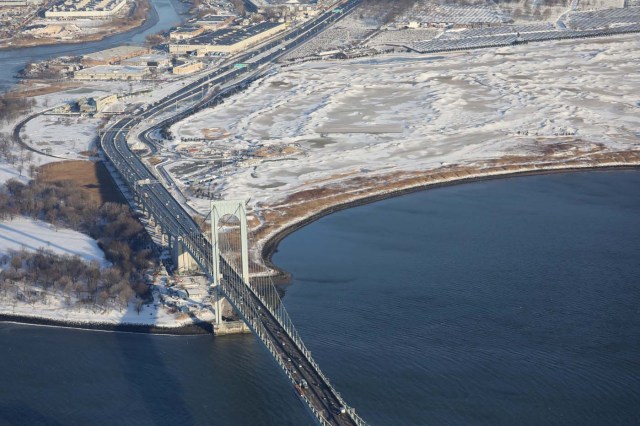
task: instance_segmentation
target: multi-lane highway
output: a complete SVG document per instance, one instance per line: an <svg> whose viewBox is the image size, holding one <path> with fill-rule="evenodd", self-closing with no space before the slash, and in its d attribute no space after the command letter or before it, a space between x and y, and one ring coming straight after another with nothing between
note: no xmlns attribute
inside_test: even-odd
<svg viewBox="0 0 640 426"><path fill-rule="evenodd" d="M176 103L195 97L211 87L223 88L251 80L265 66L312 37L353 9L362 0L347 0L340 3L340 10L330 10L264 44L237 57L217 70L204 74L196 80L182 87L159 101L138 110L135 114L122 117L106 130L101 139L102 150L143 206L154 218L167 234L181 239L181 243L205 272L211 274L212 264L212 247L195 222L165 187L157 181L153 173L130 148L127 142L128 133L144 120L172 109ZM296 388L297 393L318 423L330 425L359 425L364 423L345 402L322 373L294 329L288 316L283 317L283 309L274 309L249 284L244 282L227 261L220 260L225 278L219 284L225 295L264 344ZM142 132L142 137L146 137L151 131L181 119L218 101L218 96L213 94L178 113L156 123L153 127ZM248 64L241 68L235 67L233 63L244 63Z"/></svg>

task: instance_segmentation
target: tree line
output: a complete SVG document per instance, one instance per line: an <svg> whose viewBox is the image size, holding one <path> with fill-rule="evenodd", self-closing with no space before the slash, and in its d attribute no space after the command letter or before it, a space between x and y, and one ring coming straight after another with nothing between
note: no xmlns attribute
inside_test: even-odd
<svg viewBox="0 0 640 426"><path fill-rule="evenodd" d="M88 194L78 183L71 181L44 182L36 178L25 184L13 179L0 186L0 220L12 219L19 216L26 216L48 222L57 227L69 228L86 234L95 239L112 266L103 270L94 264L87 264L78 258L72 258L41 251L34 253L16 252L2 263L13 265L0 273L0 278L15 283L17 278L25 278L31 283L44 289L53 288L60 291L72 291L79 299L101 304L115 300L124 301L129 292L143 298L149 297L149 290L144 281L143 272L156 264L150 248L151 242L143 227L128 206L122 204L107 202L101 205ZM127 282L127 291L122 287Z"/></svg>
<svg viewBox="0 0 640 426"><path fill-rule="evenodd" d="M35 105L35 100L27 98L14 97L6 93L1 95L0 96L0 120L4 120L6 123L23 115Z"/></svg>
<svg viewBox="0 0 640 426"><path fill-rule="evenodd" d="M11 295L17 300L33 304L38 303L47 303L50 294L64 295L64 301L68 307L74 306L75 299L84 305L95 308L122 307L126 306L135 293L131 285L117 268L107 268L101 269L97 262L85 262L77 256L59 255L43 249L33 252L24 250L12 251L0 258L0 264L6 265L0 273L0 294L5 296Z"/></svg>

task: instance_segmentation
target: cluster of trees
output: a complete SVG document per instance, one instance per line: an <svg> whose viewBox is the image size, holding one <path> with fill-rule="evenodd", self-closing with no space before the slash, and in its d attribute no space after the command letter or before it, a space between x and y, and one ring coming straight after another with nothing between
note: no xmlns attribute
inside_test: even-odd
<svg viewBox="0 0 640 426"><path fill-rule="evenodd" d="M0 190L0 220L11 218L21 215L46 221L57 227L65 227L82 232L97 240L107 259L114 266L100 273L112 280L114 285L126 281L130 289L137 295L143 298L148 297L148 287L144 282L143 271L154 265L150 241L142 226L128 206L116 203L105 203L100 205L77 183L70 181L45 182L35 179L26 184L13 179L6 182ZM110 290L103 294L104 287L96 284L95 280L73 287L73 291L90 291L88 297L94 301L99 294L111 295ZM34 268L41 274L49 269L47 265L56 268L60 257L50 254L51 262L36 262ZM73 283L74 274L62 269L60 273ZM46 286L55 285L46 278ZM59 268L67 263L61 262ZM92 271L97 268L91 266ZM119 289L118 294L123 290Z"/></svg>
<svg viewBox="0 0 640 426"><path fill-rule="evenodd" d="M5 133L0 133L0 160L3 160L15 167L21 175L25 171L25 166L29 165L28 171L31 176L33 175L36 168L35 164L31 164L33 157L33 153L26 149L24 145L20 145L18 151L13 150L15 143L14 139L9 135Z"/></svg>
<svg viewBox="0 0 640 426"><path fill-rule="evenodd" d="M8 122L23 115L35 105L35 100L31 98L23 98L10 96L10 95L6 93L1 95L0 96L0 120Z"/></svg>
<svg viewBox="0 0 640 426"><path fill-rule="evenodd" d="M117 268L109 268L101 269L97 262L86 263L76 256L63 256L41 249L36 252L20 251L13 251L0 258L0 264L6 265L0 273L0 293L4 296L12 295L17 300L33 304L38 303L47 303L50 294L64 295L67 306L73 306L76 301L93 308L124 307L135 293L129 282Z"/></svg>

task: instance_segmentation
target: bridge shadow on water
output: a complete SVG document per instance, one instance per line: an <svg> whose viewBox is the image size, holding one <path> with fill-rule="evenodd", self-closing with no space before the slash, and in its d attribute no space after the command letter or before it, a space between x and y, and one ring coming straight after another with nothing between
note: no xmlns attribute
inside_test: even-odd
<svg viewBox="0 0 640 426"><path fill-rule="evenodd" d="M0 401L0 425L19 426L29 425L32 426L37 426L41 425L45 426L63 426L64 424L38 411L32 406L24 404L14 404L4 403Z"/></svg>
<svg viewBox="0 0 640 426"><path fill-rule="evenodd" d="M187 405L183 388L175 375L175 370L168 369L165 360L157 349L154 339L171 338L164 336L156 336L149 334L136 335L135 338L141 340L142 345L131 345L131 335L124 333L117 333L117 338L121 351L120 358L122 370L130 392L138 396L135 402L142 405L136 411L143 411L144 415L138 418L149 418L149 424L160 425L174 425L178 424L191 425L196 423ZM135 350L140 346L150 350L143 352Z"/></svg>
<svg viewBox="0 0 640 426"><path fill-rule="evenodd" d="M179 424L192 425L196 423L185 399L185 393L180 381L177 376L178 369L168 367L168 359L160 350L160 339L169 339L174 337L150 334L157 321L157 309L150 312L150 324L139 328L142 333L137 334L125 333L115 333L116 345L120 350L118 357L121 368L121 373L129 392L137 397L132 403L139 404L135 409L137 419L149 419L148 424L159 425L175 425ZM147 311L143 311L137 315L146 315ZM129 311L133 306L129 305Z"/></svg>

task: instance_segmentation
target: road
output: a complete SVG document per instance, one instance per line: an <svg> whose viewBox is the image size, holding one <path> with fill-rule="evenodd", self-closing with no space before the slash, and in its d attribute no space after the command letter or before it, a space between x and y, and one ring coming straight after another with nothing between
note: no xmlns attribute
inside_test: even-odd
<svg viewBox="0 0 640 426"><path fill-rule="evenodd" d="M127 142L127 134L134 126L155 115L171 110L175 104L201 94L210 87L225 87L230 84L243 84L254 78L264 67L317 34L354 8L362 0L346 0L340 5L342 13L327 12L234 59L235 64L251 60L245 68L238 68L229 63L214 71L205 74L159 101L138 110L135 114L123 117L108 128L101 138L101 148L145 209L152 215L168 234L181 237L183 245L206 272L211 272L212 247L195 222L165 187L157 181L153 173L130 148ZM286 327L282 325L283 318L270 311L251 287L244 283L230 265L222 260L224 278L220 284L226 296L247 323L260 338L297 389L299 396L319 424L336 425L359 425L364 423L337 393L314 361L290 323ZM218 96L203 99L182 111L157 123L142 133L143 140L152 131L179 120L219 101ZM309 384L306 390L298 386L303 378ZM146 180L152 182L141 185L137 183Z"/></svg>

